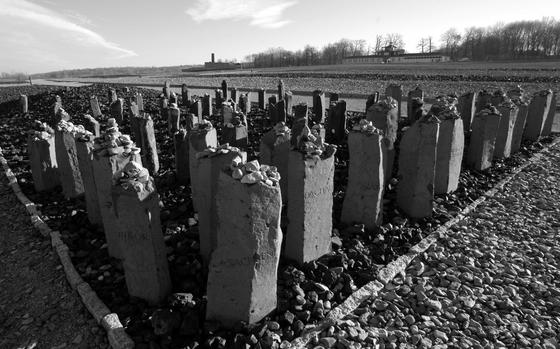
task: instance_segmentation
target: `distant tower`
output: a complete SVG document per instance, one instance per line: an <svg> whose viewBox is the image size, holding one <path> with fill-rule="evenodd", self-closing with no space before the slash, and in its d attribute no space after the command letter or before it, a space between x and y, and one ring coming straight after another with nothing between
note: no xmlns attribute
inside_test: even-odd
<svg viewBox="0 0 560 349"><path fill-rule="evenodd" d="M214 53L211 53L211 62L214 63L215 63L215 57Z"/></svg>

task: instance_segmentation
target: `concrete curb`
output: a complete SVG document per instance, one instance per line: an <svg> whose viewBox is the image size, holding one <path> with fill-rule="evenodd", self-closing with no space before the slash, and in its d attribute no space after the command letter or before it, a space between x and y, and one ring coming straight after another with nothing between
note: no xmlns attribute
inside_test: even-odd
<svg viewBox="0 0 560 349"><path fill-rule="evenodd" d="M69 247L61 240L59 231L52 231L46 223L42 220L35 204L28 199L22 192L15 175L9 167L7 162L3 155L2 149L0 147L0 163L9 182L9 185L20 202L24 205L30 216L31 221L33 225L40 233L44 237L49 237L53 248L59 257L60 262L63 267L67 280L72 289L76 291L80 297L84 306L85 306L96 321L100 325L106 330L109 343L113 349L130 349L134 348L134 343L125 331L116 313L111 313L107 306L101 301L95 292L81 277L75 268L68 253Z"/></svg>
<svg viewBox="0 0 560 349"><path fill-rule="evenodd" d="M555 139L552 143L535 154L524 163L515 169L505 178L500 181L491 189L487 191L480 197L466 207L456 216L441 226L410 249L408 253L399 257L380 270L379 269L377 280L370 282L359 289L349 296L345 301L335 308L330 311L326 318L319 323L313 328L308 329L299 337L290 342L291 348L305 348L313 338L329 327L334 325L339 321L351 313L362 303L369 298L375 299L380 291L399 274L404 275L406 269L417 256L424 252L441 238L445 236L450 228L457 223L462 220L472 211L483 202L492 197L519 173L542 158L544 153L556 145L560 143L560 137Z"/></svg>

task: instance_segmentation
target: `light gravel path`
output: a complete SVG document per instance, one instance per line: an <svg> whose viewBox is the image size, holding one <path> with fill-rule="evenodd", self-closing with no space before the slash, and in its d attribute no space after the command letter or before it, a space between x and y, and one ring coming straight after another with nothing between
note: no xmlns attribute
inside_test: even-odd
<svg viewBox="0 0 560 349"><path fill-rule="evenodd" d="M484 202L409 266L405 275L400 275L380 293L376 299L367 301L351 315L321 334L314 342L314 346L341 348L404 348L559 348L560 338L560 146L557 145L540 160L523 171L492 198Z"/></svg>
<svg viewBox="0 0 560 349"><path fill-rule="evenodd" d="M0 178L0 349L25 348L47 349L52 348L108 348L105 331L99 327L83 306L77 294L69 286L57 256L50 244L50 239L45 239L32 226L28 215L7 184L6 177L2 174Z"/></svg>

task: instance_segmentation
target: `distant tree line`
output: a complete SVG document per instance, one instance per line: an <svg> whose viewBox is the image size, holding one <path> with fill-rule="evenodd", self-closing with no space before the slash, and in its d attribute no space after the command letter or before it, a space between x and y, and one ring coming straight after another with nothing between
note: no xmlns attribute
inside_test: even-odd
<svg viewBox="0 0 560 349"><path fill-rule="evenodd" d="M130 76L134 76L158 74L175 74L180 73L182 69L191 66L173 66L171 67L117 67L95 68L78 69L57 71L32 75L36 78L56 78L89 77L109 77Z"/></svg>
<svg viewBox="0 0 560 349"><path fill-rule="evenodd" d="M0 80L5 80L21 82L26 81L28 78L27 74L21 72L11 73L1 72L0 75Z"/></svg>

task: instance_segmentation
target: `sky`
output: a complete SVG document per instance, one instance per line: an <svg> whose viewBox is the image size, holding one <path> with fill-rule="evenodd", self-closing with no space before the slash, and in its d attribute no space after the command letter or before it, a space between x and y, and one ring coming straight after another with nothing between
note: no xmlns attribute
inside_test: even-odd
<svg viewBox="0 0 560 349"><path fill-rule="evenodd" d="M319 48L343 38L354 40L364 39L373 45L377 34L402 33L407 52L416 52L418 43L422 37L432 36L438 45L442 33L452 27L462 32L466 27L482 27L519 20L535 20L560 14L560 0L480 0L458 1L418 0L394 0L390 1L368 0L166 0L155 1L135 0L0 0L0 72L22 72L30 74L65 69L123 66L165 66L199 64L209 60L213 51L218 59L236 59L241 62L247 55L264 51L272 47L280 47L290 50L302 49L308 44Z"/></svg>

